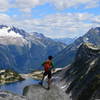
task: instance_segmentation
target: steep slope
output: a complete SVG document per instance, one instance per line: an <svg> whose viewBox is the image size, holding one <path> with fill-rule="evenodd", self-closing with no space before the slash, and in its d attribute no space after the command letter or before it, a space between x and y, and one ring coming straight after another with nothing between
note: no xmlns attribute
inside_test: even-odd
<svg viewBox="0 0 100 100"><path fill-rule="evenodd" d="M100 99L100 49L99 49L95 47L91 44L88 43L88 44L85 43L81 45L78 50L76 55L74 63L70 65L70 66L64 69L59 75L59 76L64 78L61 78L63 79L61 80L66 82L63 84L67 84L65 89L66 91L66 93L71 93L72 100L93 100Z"/></svg>
<svg viewBox="0 0 100 100"><path fill-rule="evenodd" d="M58 54L56 56L54 60L56 65L58 66L56 67L63 67L73 62L74 59L77 51L81 43L91 43L95 45L100 46L100 27L95 27L97 28L93 28L88 31L84 36L80 37L79 38L75 40L75 42L69 45L63 50Z"/></svg>
<svg viewBox="0 0 100 100"><path fill-rule="evenodd" d="M65 48L65 45L61 43L55 41L42 35L44 37L40 37L37 32L37 35L32 33L28 33L21 29L15 28L16 27L11 27L4 25L0 25L0 69L9 69L9 68L14 70L18 72L25 73L29 72L35 69L38 69L43 61L47 58L48 55L55 55L63 49Z"/></svg>

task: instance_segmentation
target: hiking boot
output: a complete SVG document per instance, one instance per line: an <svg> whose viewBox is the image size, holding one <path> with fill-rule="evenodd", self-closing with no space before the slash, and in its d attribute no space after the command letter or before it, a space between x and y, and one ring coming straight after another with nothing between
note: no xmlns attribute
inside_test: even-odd
<svg viewBox="0 0 100 100"><path fill-rule="evenodd" d="M47 90L50 90L50 87L48 87Z"/></svg>

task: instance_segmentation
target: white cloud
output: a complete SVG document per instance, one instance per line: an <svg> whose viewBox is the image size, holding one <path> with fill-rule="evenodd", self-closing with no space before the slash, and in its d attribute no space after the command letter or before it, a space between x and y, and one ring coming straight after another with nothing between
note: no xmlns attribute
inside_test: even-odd
<svg viewBox="0 0 100 100"><path fill-rule="evenodd" d="M65 37L73 37L82 35L86 32L91 28L93 27L100 26L100 15L96 16L92 14L86 13L73 13L63 14L57 13L59 14L48 15L40 19L27 19L19 20L14 18L16 17L12 17L12 18L9 16L4 14L0 14L0 24L4 24L18 26L16 27L22 28L28 31L33 32L31 31L36 32L40 32L46 35L47 36L54 38Z"/></svg>
<svg viewBox="0 0 100 100"><path fill-rule="evenodd" d="M36 7L37 6L41 5L47 2L45 1L47 0L16 0L15 5L14 3L15 8L19 8L21 11L26 12L31 12L31 9Z"/></svg>
<svg viewBox="0 0 100 100"><path fill-rule="evenodd" d="M10 6L9 3L9 1L7 0L0 0L0 12L4 12L8 10Z"/></svg>
<svg viewBox="0 0 100 100"><path fill-rule="evenodd" d="M60 1L56 0L50 0L54 6L58 9L62 9L74 7L72 8L78 8L81 6L79 5L84 5L84 8L92 8L100 6L100 0L69 0L71 1L67 0L58 0Z"/></svg>
<svg viewBox="0 0 100 100"><path fill-rule="evenodd" d="M100 6L100 0L95 0L90 3L90 1L85 7L85 9L89 8L93 8L98 7Z"/></svg>
<svg viewBox="0 0 100 100"><path fill-rule="evenodd" d="M11 20L10 16L9 16L5 14L0 14L0 24L4 24L2 23L7 24L11 22Z"/></svg>
<svg viewBox="0 0 100 100"><path fill-rule="evenodd" d="M100 16L96 16L92 18L92 22L96 24L100 24Z"/></svg>
<svg viewBox="0 0 100 100"><path fill-rule="evenodd" d="M100 6L100 1L98 0L93 1L95 0L69 0L71 1L67 0L58 0L60 1L56 0L17 0L16 5L17 3L17 6L23 9L24 8L29 8L27 9L31 8L29 9L36 7L37 5L41 5L45 3L50 3L54 5L57 9L61 10L62 9L74 7L75 8L80 7L81 4L84 4L84 8L93 8L99 6Z"/></svg>
<svg viewBox="0 0 100 100"><path fill-rule="evenodd" d="M10 8L17 8L24 12L31 12L32 8L36 8L34 7L47 3L49 3L53 5L58 9L61 10L67 8L72 8L70 7L78 8L81 6L79 5L84 5L84 8L92 8L100 6L100 0L69 0L71 1L67 0L58 0L60 1L56 0L0 0L0 11L4 12L5 11L6 11Z"/></svg>

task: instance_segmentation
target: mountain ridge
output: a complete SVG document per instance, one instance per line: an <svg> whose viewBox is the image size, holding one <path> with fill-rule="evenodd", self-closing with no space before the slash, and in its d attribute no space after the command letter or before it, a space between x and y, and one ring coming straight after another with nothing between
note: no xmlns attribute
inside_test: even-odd
<svg viewBox="0 0 100 100"><path fill-rule="evenodd" d="M63 50L58 54L56 56L54 60L56 65L59 67L63 67L67 65L72 63L74 61L76 53L80 45L80 44L85 43L91 43L97 46L100 46L100 28L98 27L94 28L92 28L84 35L75 40L72 44L66 46L68 47L64 48L64 50ZM61 62L63 63L60 63Z"/></svg>
<svg viewBox="0 0 100 100"><path fill-rule="evenodd" d="M27 32L22 29L19 29L13 26L10 27L5 25L1 25L0 32L0 63L1 64L0 69L3 68L9 68L14 70L18 72L29 72L35 69L40 69L41 65L42 62L50 55L54 56L55 55L63 49L66 45L62 43L58 42L56 42L53 40L44 36L43 38Z"/></svg>

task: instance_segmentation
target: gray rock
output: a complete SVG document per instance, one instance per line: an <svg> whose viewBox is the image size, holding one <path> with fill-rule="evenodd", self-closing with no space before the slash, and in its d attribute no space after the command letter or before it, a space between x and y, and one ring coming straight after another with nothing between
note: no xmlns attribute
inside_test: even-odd
<svg viewBox="0 0 100 100"><path fill-rule="evenodd" d="M67 95L64 93L66 92L64 92L56 86L54 85L52 85L50 90L48 90L43 87L39 85L31 85L33 86L29 86L24 89L24 93L23 93L27 98L29 100L70 100L69 96L68 98Z"/></svg>
<svg viewBox="0 0 100 100"><path fill-rule="evenodd" d="M16 95L17 94L13 94L9 92L2 92L1 90L0 95L0 100L27 100L25 97Z"/></svg>

